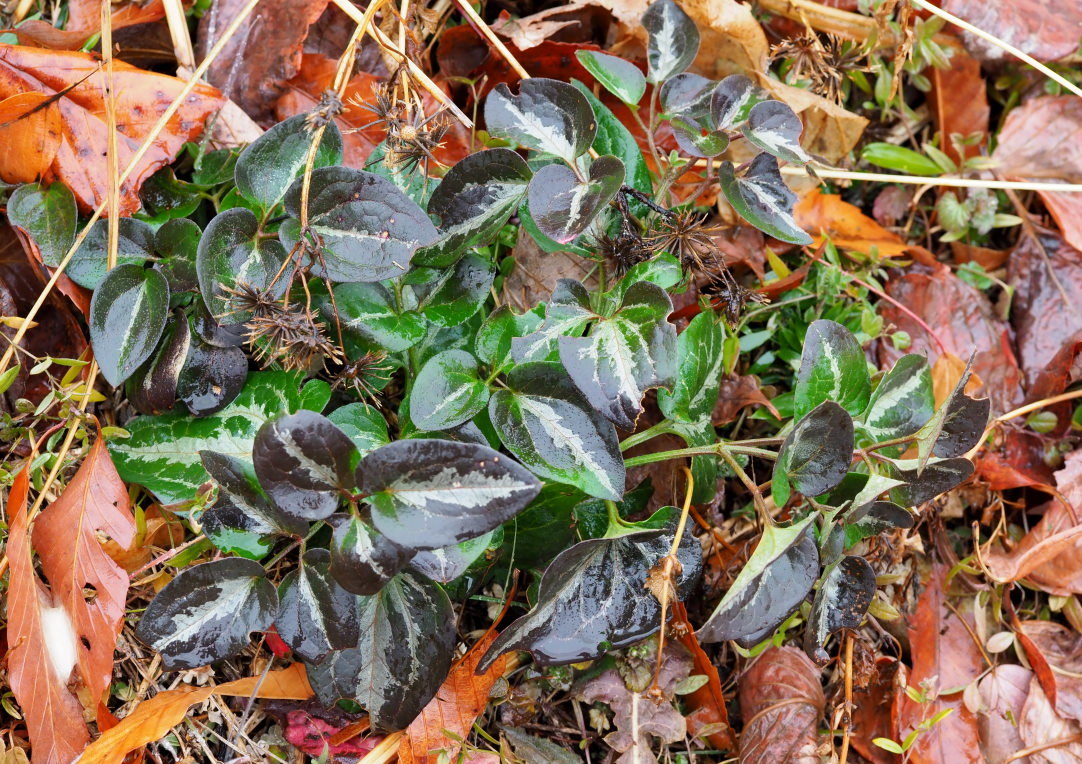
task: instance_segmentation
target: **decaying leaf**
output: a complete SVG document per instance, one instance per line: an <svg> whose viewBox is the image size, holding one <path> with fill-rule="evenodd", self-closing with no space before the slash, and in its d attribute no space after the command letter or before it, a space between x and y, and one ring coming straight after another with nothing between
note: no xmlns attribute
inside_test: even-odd
<svg viewBox="0 0 1082 764"><path fill-rule="evenodd" d="M794 208L794 218L801 227L814 236L813 246L818 246L827 238L839 248L852 250L866 254L876 253L880 257L895 257L917 249L923 257L932 258L923 248L907 244L897 235L887 230L861 212L860 208L842 200L840 195L822 193L815 187L802 196Z"/></svg>
<svg viewBox="0 0 1082 764"><path fill-rule="evenodd" d="M1064 717L1082 722L1082 635L1055 622L1033 620L1021 622L1022 631L1050 666L1048 680L1051 685L1043 687L1051 697L1057 713Z"/></svg>
<svg viewBox="0 0 1082 764"><path fill-rule="evenodd" d="M741 676L739 683L740 708L746 723L740 737L740 761L747 764L776 764L780 762L807 764L819 761L818 746L820 721L826 702L820 682L820 672L803 651L793 647L768 648Z"/></svg>
<svg viewBox="0 0 1082 764"><path fill-rule="evenodd" d="M958 162L967 157L980 154L981 146L987 142L990 111L986 90L986 83L981 71L980 63L960 49L954 49L950 59L950 68L943 69L936 67L929 68L932 87L930 104L942 138L940 146L949 157ZM973 133L982 133L983 137L979 141L961 148L962 154L955 147L952 135L967 136Z"/></svg>
<svg viewBox="0 0 1082 764"><path fill-rule="evenodd" d="M982 755L989 764L1006 764L1010 758L1024 746L1018 730L1018 723L1028 694L1033 672L1021 666L1013 665L998 665L979 681L978 688L981 706L978 712L978 720Z"/></svg>
<svg viewBox="0 0 1082 764"><path fill-rule="evenodd" d="M1082 725L1077 721L1064 718L1058 714L1035 676L1030 682L1029 693L1023 706L1019 722L1019 734L1026 748L1035 750L1028 758L1031 764L1072 764L1082 759Z"/></svg>
<svg viewBox="0 0 1082 764"><path fill-rule="evenodd" d="M1039 60L1048 61L1059 59L1076 51L1082 31L1082 8L1072 0L1051 0L1047 2L1019 2L1015 0L943 0L943 9L1008 43ZM982 60L997 60L1009 58L1009 53L976 36L965 32L964 37L967 47Z"/></svg>

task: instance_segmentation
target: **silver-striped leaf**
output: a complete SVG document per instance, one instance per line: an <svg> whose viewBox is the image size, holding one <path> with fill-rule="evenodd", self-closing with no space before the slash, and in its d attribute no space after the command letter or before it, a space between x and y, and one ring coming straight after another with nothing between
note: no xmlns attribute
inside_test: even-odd
<svg viewBox="0 0 1082 764"><path fill-rule="evenodd" d="M676 419L689 423L697 423L710 416L717 402L724 361L724 345L726 334L717 316L705 310L693 318L677 339L675 377L671 393L665 390L658 391L658 403L663 414L670 419Z"/></svg>
<svg viewBox="0 0 1082 764"><path fill-rule="evenodd" d="M279 240L262 236L258 219L249 209L237 207L225 211L212 218L199 242L196 261L196 271L203 300L212 316L232 322L240 322L249 319L251 315L235 306L228 290L244 285L262 290L271 288L271 284L280 271L289 253ZM287 272L279 278L273 290L274 296L279 297L290 280Z"/></svg>
<svg viewBox="0 0 1082 764"><path fill-rule="evenodd" d="M782 443L773 469L772 494L776 506L782 507L788 502L792 488L806 496L814 497L836 487L846 475L853 457L854 429L852 418L846 410L832 401L826 401L801 418Z"/></svg>
<svg viewBox="0 0 1082 764"><path fill-rule="evenodd" d="M648 63L648 83L658 84L682 72L690 66L699 51L700 37L696 23L672 0L655 0L642 16L642 24L648 33L647 59Z"/></svg>
<svg viewBox="0 0 1082 764"><path fill-rule="evenodd" d="M853 334L843 326L830 320L816 320L809 326L805 338L794 391L794 414L799 419L826 401L832 401L842 406L853 416L859 416L866 408L871 396L871 385L864 353Z"/></svg>
<svg viewBox="0 0 1082 764"><path fill-rule="evenodd" d="M856 629L862 621L870 605L876 589L876 579L874 570L862 556L845 556L827 568L822 577L814 598L804 637L804 651L819 665L823 665L830 659L824 648L828 636L842 629Z"/></svg>
<svg viewBox="0 0 1082 764"><path fill-rule="evenodd" d="M570 84L547 78L533 78L519 82L519 95L512 95L506 84L499 84L487 97L484 108L485 124L492 135L557 157L570 164L589 149L594 139L597 127L594 113L587 99Z"/></svg>
<svg viewBox="0 0 1082 764"><path fill-rule="evenodd" d="M157 270L145 269L140 265L128 264L118 266L109 271L95 290L91 301L89 322L91 345L102 374L111 385L120 385L151 357L164 331L169 314L170 289L166 278Z"/></svg>
<svg viewBox="0 0 1082 764"><path fill-rule="evenodd" d="M936 410L931 374L926 357L909 354L901 357L884 377L871 395L867 409L858 426L870 444L907 436L916 432L930 420Z"/></svg>
<svg viewBox="0 0 1082 764"><path fill-rule="evenodd" d="M557 360L558 356L557 338L561 336L578 336L595 316L590 304L590 294L581 283L572 279L559 279L545 308L545 320L537 330L524 336L511 339L510 348L513 360L519 364L528 362Z"/></svg>
<svg viewBox="0 0 1082 764"><path fill-rule="evenodd" d="M537 171L529 184L527 197L530 213L539 230L558 244L570 243L587 229L620 190L625 178L625 167L620 159L610 154L598 158L591 164L587 178L583 182L568 166L561 164L549 164Z"/></svg>
<svg viewBox="0 0 1082 764"><path fill-rule="evenodd" d="M796 163L807 163L811 158L801 146L799 140L803 126L799 118L789 105L777 100L768 100L756 104L751 110L746 123L742 128L742 133L746 139L764 151L780 159Z"/></svg>
<svg viewBox="0 0 1082 764"><path fill-rule="evenodd" d="M418 552L408 564L412 569L432 580L441 583L448 583L461 576L490 550L497 550L503 541L503 528L497 528L479 537L443 548Z"/></svg>
<svg viewBox="0 0 1082 764"><path fill-rule="evenodd" d="M414 555L414 550L397 545L355 515L335 514L327 522L334 528L330 552L330 574L345 590L358 595L372 595L376 593L401 571Z"/></svg>
<svg viewBox="0 0 1082 764"><path fill-rule="evenodd" d="M418 373L411 391L409 409L412 420L421 431L436 431L455 427L470 420L486 406L489 396L488 386L482 378L477 359L464 350L449 350L437 354L425 362Z"/></svg>
<svg viewBox="0 0 1082 764"><path fill-rule="evenodd" d="M279 611L274 623L278 634L295 653L306 661L318 661L333 649L344 649L354 646L359 638L358 599L340 586L330 574L330 552L319 548L306 551L297 569L287 574L278 587Z"/></svg>
<svg viewBox="0 0 1082 764"><path fill-rule="evenodd" d="M763 152L754 158L743 175L738 177L733 163L727 160L718 168L722 190L727 200L742 218L769 235L781 241L802 245L813 243L811 237L798 226L793 217L793 208L796 198L781 176L776 158Z"/></svg>

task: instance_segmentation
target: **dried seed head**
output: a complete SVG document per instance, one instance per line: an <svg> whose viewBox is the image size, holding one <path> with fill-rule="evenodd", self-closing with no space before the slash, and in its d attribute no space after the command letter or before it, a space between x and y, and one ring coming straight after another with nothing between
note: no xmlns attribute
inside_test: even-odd
<svg viewBox="0 0 1082 764"><path fill-rule="evenodd" d="M692 209L659 219L657 229L646 240L654 251L666 251L678 259L686 272L712 273L720 264L713 236L720 232L721 227L716 225L705 225L708 216L697 214Z"/></svg>
<svg viewBox="0 0 1082 764"><path fill-rule="evenodd" d="M737 282L727 268L723 267L713 274L707 284L700 288L700 293L709 297L712 306L722 312L731 324L736 324L749 301L761 304L768 302L767 298L758 292L748 289Z"/></svg>
<svg viewBox="0 0 1082 764"><path fill-rule="evenodd" d="M319 104L305 117L306 128L311 131L327 125L344 112L345 108L336 91L329 89L322 93Z"/></svg>
<svg viewBox="0 0 1082 764"><path fill-rule="evenodd" d="M335 389L353 389L365 404L381 405L380 393L390 381L393 370L385 352L367 352L355 361L347 364L334 377L332 385Z"/></svg>
<svg viewBox="0 0 1082 764"><path fill-rule="evenodd" d="M229 298L232 309L216 318L221 319L231 316L244 314L262 318L279 315L287 311L270 291L250 284L246 282L238 282L235 287L221 285L221 289Z"/></svg>
<svg viewBox="0 0 1082 764"><path fill-rule="evenodd" d="M256 360L266 365L275 361L287 370L311 371L321 368L326 360L336 361L341 358L341 352L327 337L322 326L310 310L291 306L273 315L256 316L247 323L246 341L253 347Z"/></svg>

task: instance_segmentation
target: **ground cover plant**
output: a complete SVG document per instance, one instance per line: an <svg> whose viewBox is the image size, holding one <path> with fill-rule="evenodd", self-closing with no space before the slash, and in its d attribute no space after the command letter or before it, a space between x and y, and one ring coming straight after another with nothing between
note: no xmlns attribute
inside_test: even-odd
<svg viewBox="0 0 1082 764"><path fill-rule="evenodd" d="M1077 352L1082 349L1074 186L988 178L1042 176L1041 157L1024 151L1021 122L1075 115L1077 73L1065 66L1043 72L1072 95L1029 96L1028 69L1005 67L992 90L1005 119L989 156L989 107L980 65L944 32L943 18L889 3L838 12L810 3L796 26L767 1L760 19L734 0L724 13L658 0L647 5L494 9L403 7L314 3L304 28L282 30L277 75L256 62L241 85L221 62L259 59L237 36L259 6L85 6L78 2L19 22L0 45L10 82L3 177L9 242L0 265L5 346L0 365L5 462L6 756L43 761L199 760L508 761L802 760L937 761L957 749L974 761L1075 750L1079 734L1073 675L1077 601ZM209 84L130 66L112 35L164 17L180 63L190 29L200 28ZM624 35L610 51L590 42L587 18ZM960 184L923 199L902 190L914 174L927 186ZM979 91L968 110L947 98L953 87ZM857 162L900 179L836 169ZM1032 209L1047 209L1061 230L1044 227ZM828 182L858 180L842 198Z"/></svg>

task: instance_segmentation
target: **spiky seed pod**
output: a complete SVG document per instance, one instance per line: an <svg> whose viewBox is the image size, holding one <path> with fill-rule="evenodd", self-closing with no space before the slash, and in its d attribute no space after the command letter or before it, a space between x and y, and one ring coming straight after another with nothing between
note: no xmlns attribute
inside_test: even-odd
<svg viewBox="0 0 1082 764"><path fill-rule="evenodd" d="M370 404L380 407L382 402L380 396L381 391L387 386L393 372L393 367L387 360L387 353L380 351L375 352L369 351L354 361L346 364L333 378L332 386L336 389L352 389L366 405Z"/></svg>
<svg viewBox="0 0 1082 764"><path fill-rule="evenodd" d="M341 352L327 337L322 326L309 309L291 306L280 313L253 317L247 324L246 342L253 347L256 360L265 365L275 361L287 370L300 370L309 371L320 368L327 361L338 361L341 357Z"/></svg>
<svg viewBox="0 0 1082 764"><path fill-rule="evenodd" d="M710 280L700 288L700 293L709 297L712 306L716 309L721 310L730 324L736 324L749 302L753 302L761 304L768 302L767 298L758 292L748 289L735 280L727 268L723 267L710 276Z"/></svg>
<svg viewBox="0 0 1082 764"><path fill-rule="evenodd" d="M229 296L232 309L218 317L220 319L239 314L249 314L254 317L267 317L280 315L286 312L286 308L274 297L270 291L244 282L238 282L235 287L221 286L222 291Z"/></svg>
<svg viewBox="0 0 1082 764"><path fill-rule="evenodd" d="M659 219L657 228L645 240L654 251L666 251L678 259L686 272L711 274L719 265L717 246L712 237L721 232L721 227L716 225L705 225L708 216L697 214L692 209Z"/></svg>
<svg viewBox="0 0 1082 764"><path fill-rule="evenodd" d="M323 92L319 103L305 118L306 127L310 132L327 125L344 112L345 108L336 91L329 89Z"/></svg>

